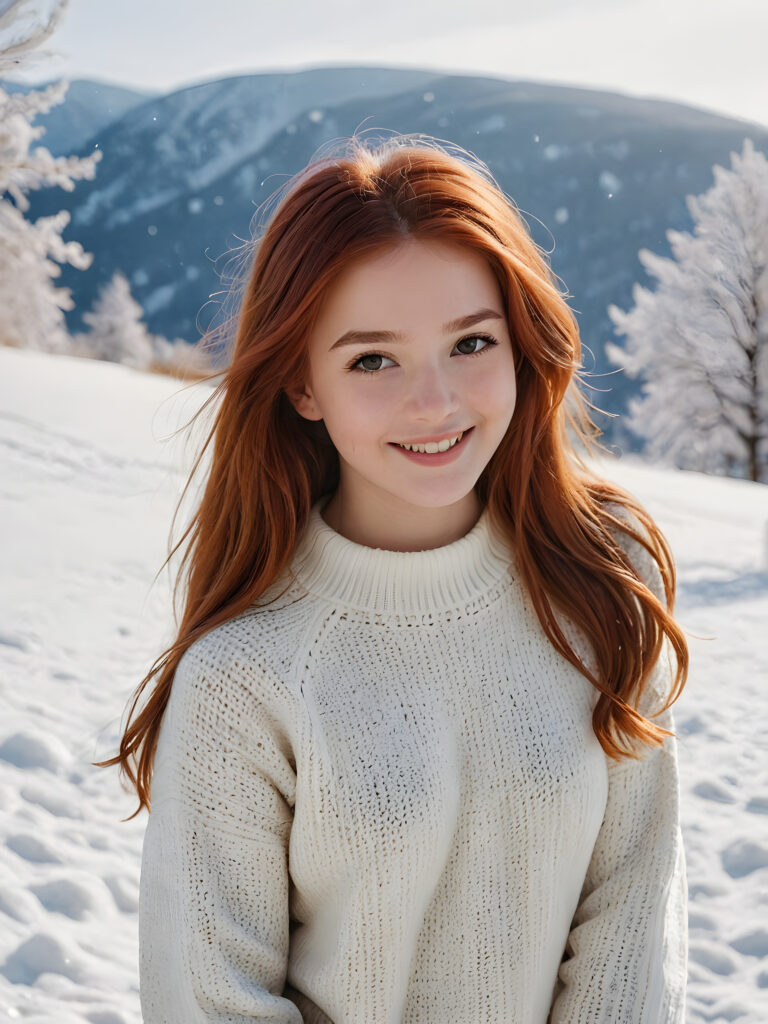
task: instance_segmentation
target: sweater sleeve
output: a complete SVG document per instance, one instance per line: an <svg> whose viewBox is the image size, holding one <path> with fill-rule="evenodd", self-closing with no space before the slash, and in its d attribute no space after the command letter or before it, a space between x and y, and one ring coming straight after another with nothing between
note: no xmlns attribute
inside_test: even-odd
<svg viewBox="0 0 768 1024"><path fill-rule="evenodd" d="M684 1024L688 947L687 886L685 855L679 817L679 780L676 736L666 737L662 747L648 748L643 760L607 758L608 794L603 821L595 844L565 948L566 957L560 965L548 1024ZM637 708L665 729L675 731L672 708L654 716L671 691L672 668L667 640ZM660 573L643 548L635 542L627 544L631 559L656 595L664 602Z"/></svg>
<svg viewBox="0 0 768 1024"><path fill-rule="evenodd" d="M302 1024L297 1005L283 996L289 952L288 868L287 851L295 798L295 775L289 746L274 717L254 692L253 678L258 674L248 656L227 657L216 629L189 647L178 664L158 738L152 779L151 810L143 842L139 908L139 963L141 1004L144 1024L241 1024L258 1020L275 1024Z"/></svg>

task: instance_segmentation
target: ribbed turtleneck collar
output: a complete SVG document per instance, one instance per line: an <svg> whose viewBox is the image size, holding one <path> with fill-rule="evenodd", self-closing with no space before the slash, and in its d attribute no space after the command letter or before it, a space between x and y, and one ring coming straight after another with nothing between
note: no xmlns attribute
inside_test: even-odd
<svg viewBox="0 0 768 1024"><path fill-rule="evenodd" d="M370 547L351 541L330 527L321 516L321 511L329 497L325 495L312 506L307 526L297 545L292 562L292 569L301 584L311 593L361 610L406 613L436 611L462 606L486 591L509 575L512 554L507 540L492 529L487 507L466 535L446 545L429 550L402 552Z"/></svg>

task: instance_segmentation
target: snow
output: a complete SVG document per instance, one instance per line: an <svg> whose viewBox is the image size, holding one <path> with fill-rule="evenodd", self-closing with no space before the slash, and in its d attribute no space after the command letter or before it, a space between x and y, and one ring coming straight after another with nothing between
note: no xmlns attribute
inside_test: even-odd
<svg viewBox="0 0 768 1024"><path fill-rule="evenodd" d="M568 156L570 152L570 146L552 143L546 146L543 153L545 159L552 161Z"/></svg>
<svg viewBox="0 0 768 1024"><path fill-rule="evenodd" d="M602 190L612 195L618 192L621 187L621 181L614 173L608 170L602 170L599 176L599 185Z"/></svg>
<svg viewBox="0 0 768 1024"><path fill-rule="evenodd" d="M144 300L144 311L146 315L152 315L159 310L168 306L172 300L175 293L182 282L175 282L158 286L147 295Z"/></svg>
<svg viewBox="0 0 768 1024"><path fill-rule="evenodd" d="M507 118L502 114L494 112L481 119L477 125L476 130L477 134L493 134L501 132L505 130L507 126Z"/></svg>
<svg viewBox="0 0 768 1024"><path fill-rule="evenodd" d="M172 636L169 573L163 569L171 517L209 416L192 433L172 438L210 394L210 388L143 373L126 366L0 347L0 509L6 541L0 585L0 676L4 711L0 728L0 966L0 1020L66 1024L139 1024L137 908L141 843L147 815L121 822L136 809L136 798L120 786L116 768L93 768L90 762L114 755L132 691ZM690 640L692 661L688 684L675 706L690 901L689 1023L725 1021L762 1024L768 1019L768 765L765 738L768 728L766 617L768 610L768 490L765 485L649 466L626 458L596 463L598 469L640 497L665 531L676 554L679 576L678 617Z"/></svg>

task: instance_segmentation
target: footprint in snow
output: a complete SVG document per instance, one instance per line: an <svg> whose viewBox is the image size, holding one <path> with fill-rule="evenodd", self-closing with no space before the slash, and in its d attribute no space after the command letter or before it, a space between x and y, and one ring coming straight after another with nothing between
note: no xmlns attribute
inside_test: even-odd
<svg viewBox="0 0 768 1024"><path fill-rule="evenodd" d="M768 866L768 849L764 846L751 840L739 839L732 843L721 852L721 860L724 870L733 878L741 878L755 871Z"/></svg>
<svg viewBox="0 0 768 1024"><path fill-rule="evenodd" d="M744 955L763 959L768 957L768 929L764 928L758 928L729 942L729 945L738 952Z"/></svg>
<svg viewBox="0 0 768 1024"><path fill-rule="evenodd" d="M704 799L716 802L728 804L732 804L736 802L735 797L716 781L710 780L703 780L695 785L692 789L692 793Z"/></svg>
<svg viewBox="0 0 768 1024"><path fill-rule="evenodd" d="M689 959L702 966L711 972L720 976L728 976L736 970L737 965L734 957L713 944L700 943L691 943L689 950Z"/></svg>
<svg viewBox="0 0 768 1024"><path fill-rule="evenodd" d="M6 738L0 745L0 758L20 768L27 769L42 768L54 773L58 772L71 761L71 753L57 738L33 730L22 730Z"/></svg>
<svg viewBox="0 0 768 1024"><path fill-rule="evenodd" d="M0 886L0 912L10 918L24 924L29 924L40 918L40 903L33 898L27 889L7 886Z"/></svg>
<svg viewBox="0 0 768 1024"><path fill-rule="evenodd" d="M40 806L54 816L82 820L84 816L82 808L73 800L64 795L37 785L23 785L20 791L22 798L30 803Z"/></svg>
<svg viewBox="0 0 768 1024"><path fill-rule="evenodd" d="M46 973L60 974L75 982L81 982L83 973L81 966L77 959L71 956L71 948L56 937L46 933L40 932L33 935L14 950L0 967L0 971L12 984L34 985L40 975Z"/></svg>
<svg viewBox="0 0 768 1024"><path fill-rule="evenodd" d="M6 846L24 860L37 863L61 863L61 859L52 847L44 841L28 833L21 833L8 836L6 840Z"/></svg>
<svg viewBox="0 0 768 1024"><path fill-rule="evenodd" d="M74 920L82 920L88 917L99 905L104 903L93 890L93 886L84 881L67 878L60 878L42 884L29 886L29 890L35 895L46 910L59 913Z"/></svg>

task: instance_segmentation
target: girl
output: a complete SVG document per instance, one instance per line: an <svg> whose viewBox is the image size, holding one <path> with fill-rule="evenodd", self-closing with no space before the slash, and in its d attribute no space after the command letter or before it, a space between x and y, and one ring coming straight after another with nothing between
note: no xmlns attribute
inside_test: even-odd
<svg viewBox="0 0 768 1024"><path fill-rule="evenodd" d="M123 735L118 760L148 811L140 890L140 982L144 1024L267 1021L286 1024L445 1024L683 1024L687 965L686 871L680 826L676 743L671 706L685 684L689 657L683 632L672 616L676 572L668 544L633 496L591 472L571 444L595 434L579 390L580 346L576 322L520 215L479 160L426 136L393 136L372 149L354 136L340 156L317 159L289 183L255 248L230 364L213 396L221 400L202 453L214 441L205 491L191 523L186 603L177 639L139 686L158 676L146 705Z"/></svg>

